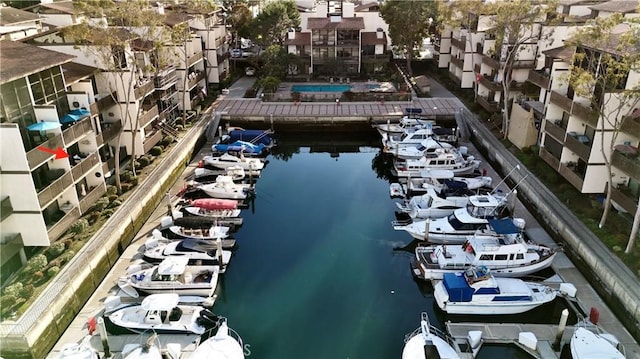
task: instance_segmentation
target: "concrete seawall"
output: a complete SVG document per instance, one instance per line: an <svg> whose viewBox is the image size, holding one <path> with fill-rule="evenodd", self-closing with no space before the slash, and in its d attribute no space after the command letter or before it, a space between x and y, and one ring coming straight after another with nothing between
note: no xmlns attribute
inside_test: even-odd
<svg viewBox="0 0 640 359"><path fill-rule="evenodd" d="M627 266L617 257L542 183L522 165L522 170L511 173L510 178L514 183L519 183L518 194L524 202L530 204L529 210L537 216L555 239L566 243L565 250L572 260L611 308L633 337L637 340L640 336L640 282ZM466 113L464 117L472 135L472 140L478 149L481 150L496 170L506 173L520 163L514 155L506 149L492 133L472 115Z"/></svg>

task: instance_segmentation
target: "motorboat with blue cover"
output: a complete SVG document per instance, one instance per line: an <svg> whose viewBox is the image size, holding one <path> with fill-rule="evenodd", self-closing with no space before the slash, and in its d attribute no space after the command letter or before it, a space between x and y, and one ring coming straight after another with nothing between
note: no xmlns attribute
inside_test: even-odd
<svg viewBox="0 0 640 359"><path fill-rule="evenodd" d="M462 272L456 273L444 273L442 281L437 282L434 286L434 298L439 308L450 314L496 315L509 314L517 314L526 312L546 303L553 301L559 292L541 283L529 282L514 278L499 278L492 275L487 267L472 267Z"/></svg>

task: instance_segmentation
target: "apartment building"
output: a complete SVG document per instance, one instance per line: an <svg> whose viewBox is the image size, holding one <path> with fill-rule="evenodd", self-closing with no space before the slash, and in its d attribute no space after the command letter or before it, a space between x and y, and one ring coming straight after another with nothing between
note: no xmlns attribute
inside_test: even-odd
<svg viewBox="0 0 640 359"><path fill-rule="evenodd" d="M39 33L43 30L43 26L41 18L37 14L7 6L3 2L0 6L0 40L16 40Z"/></svg>
<svg viewBox="0 0 640 359"><path fill-rule="evenodd" d="M285 43L288 52L300 56L300 65L295 71L297 75L326 75L340 73L346 75L353 75L365 72L371 73L381 69L383 65L390 60L389 48L389 40L387 36L388 26L379 15L379 6L375 3L367 4L356 7L354 3L338 1L319 2L312 11L305 11L300 13L301 21L300 31L293 29L289 31Z"/></svg>
<svg viewBox="0 0 640 359"><path fill-rule="evenodd" d="M61 236L65 230L93 205L106 191L103 167L99 154L110 134L103 132L99 125L99 112L102 105L95 100L94 81L95 68L72 64L73 56L27 44L5 40L0 42L0 87L2 96L0 103L0 175L1 179L0 192L2 203L0 258L3 274L22 265L26 259L30 249L49 245ZM59 149L63 150L70 156L59 159L54 152Z"/></svg>

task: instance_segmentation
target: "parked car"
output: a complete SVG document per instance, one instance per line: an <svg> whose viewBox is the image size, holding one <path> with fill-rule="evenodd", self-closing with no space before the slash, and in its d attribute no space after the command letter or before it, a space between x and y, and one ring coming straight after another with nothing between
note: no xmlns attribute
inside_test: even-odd
<svg viewBox="0 0 640 359"><path fill-rule="evenodd" d="M257 70L253 67L246 67L245 70L245 75L248 76L254 76L256 71Z"/></svg>
<svg viewBox="0 0 640 359"><path fill-rule="evenodd" d="M235 58L242 57L243 51L240 49L232 49L231 52L231 57Z"/></svg>
<svg viewBox="0 0 640 359"><path fill-rule="evenodd" d="M242 50L241 52L241 56L244 58L249 57L254 55L254 53L248 50Z"/></svg>

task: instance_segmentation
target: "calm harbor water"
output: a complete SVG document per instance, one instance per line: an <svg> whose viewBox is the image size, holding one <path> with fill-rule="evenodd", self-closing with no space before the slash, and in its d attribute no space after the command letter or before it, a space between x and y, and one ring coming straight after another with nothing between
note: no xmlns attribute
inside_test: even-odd
<svg viewBox="0 0 640 359"><path fill-rule="evenodd" d="M229 325L239 332L245 342L248 358L400 358L404 336L419 326L420 312L427 311L433 323L441 327L448 318L434 306L431 285L413 280L409 266L411 251L396 250L412 242L409 234L391 229L395 206L389 197L388 182L378 169L383 161L379 148L372 146L370 141L363 141L363 145L324 147L332 152L315 152L317 147L300 145L287 146L287 139L282 137L256 186L257 197L251 207L242 211L244 223L234 236L238 241L239 246L219 287L220 293L214 311L229 318ZM514 347L493 347L485 345L478 358L525 358L529 357ZM550 317L563 309L557 303L527 317L531 318Z"/></svg>

